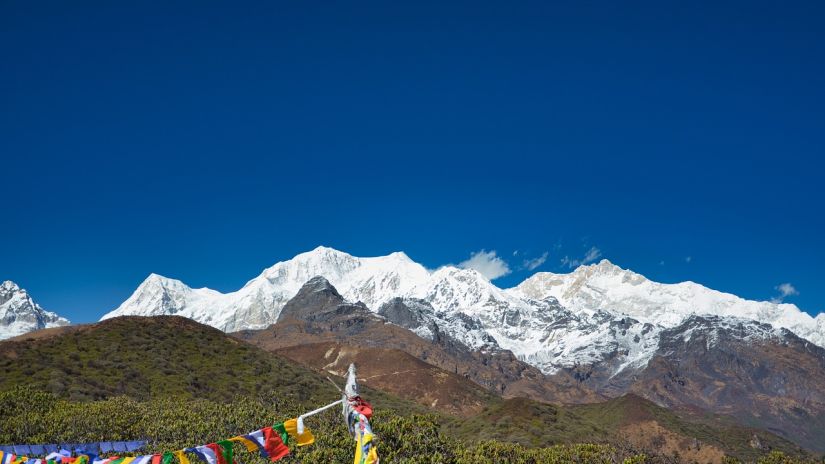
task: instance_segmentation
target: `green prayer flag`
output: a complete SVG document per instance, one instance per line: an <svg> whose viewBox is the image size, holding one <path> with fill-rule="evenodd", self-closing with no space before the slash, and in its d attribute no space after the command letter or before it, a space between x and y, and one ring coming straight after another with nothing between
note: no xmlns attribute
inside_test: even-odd
<svg viewBox="0 0 825 464"><path fill-rule="evenodd" d="M216 443L221 447L223 456L227 464L232 464L234 463L233 459L234 451L233 447L234 443L229 440L223 440Z"/></svg>
<svg viewBox="0 0 825 464"><path fill-rule="evenodd" d="M283 442L285 445L289 443L289 436L283 423L278 423L273 426L273 430L277 431L281 437Z"/></svg>

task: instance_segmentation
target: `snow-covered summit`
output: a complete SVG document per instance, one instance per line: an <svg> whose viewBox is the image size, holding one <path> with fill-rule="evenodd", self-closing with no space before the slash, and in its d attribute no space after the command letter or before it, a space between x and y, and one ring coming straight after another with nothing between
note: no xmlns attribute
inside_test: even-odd
<svg viewBox="0 0 825 464"><path fill-rule="evenodd" d="M8 280L0 283L0 339L6 339L36 330L71 324L68 320L52 312L46 311L33 300L26 290L21 288L14 282Z"/></svg>
<svg viewBox="0 0 825 464"><path fill-rule="evenodd" d="M246 283L240 290L225 294L209 289L192 289L181 282L152 274L138 288L131 297L113 311L103 316L103 319L124 315L142 315L175 314L191 318L226 331L263 328L277 321L280 311L308 280L316 276L323 276L337 288L347 300L362 302L375 311L383 303L394 297L408 293L417 283L427 280L429 272L400 252L381 257L359 258L328 247L319 247L311 251L300 254L289 260L277 263Z"/></svg>
<svg viewBox="0 0 825 464"><path fill-rule="evenodd" d="M815 319L792 304L745 300L735 295L716 291L690 281L673 284L664 284L651 281L639 274L621 268L603 259L599 264L581 266L569 274L556 274L548 272L536 273L508 292L514 295L539 299L554 297L564 306L574 311L590 313L601 309L627 315L640 321L672 328L692 314L734 317L749 319L788 329L800 336L821 346L825 346L825 315L821 314Z"/></svg>

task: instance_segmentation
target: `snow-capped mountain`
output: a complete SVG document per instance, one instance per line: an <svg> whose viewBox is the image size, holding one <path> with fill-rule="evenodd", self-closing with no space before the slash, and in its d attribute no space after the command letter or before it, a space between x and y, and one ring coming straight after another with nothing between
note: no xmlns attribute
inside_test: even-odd
<svg viewBox="0 0 825 464"><path fill-rule="evenodd" d="M417 284L428 281L429 273L424 267L414 262L403 253L393 253L385 257L359 258L327 247L319 247L312 251L300 254L290 260L278 263L264 271L238 291L225 294L206 288L193 290L179 281L154 274L150 275L126 301L113 311L103 316L103 319L124 315L145 315L174 314L191 318L228 332L246 329L259 329L276 322L280 311L289 299L296 295L301 286L315 276L324 276L350 301L361 301L374 310L393 297L407 295Z"/></svg>
<svg viewBox="0 0 825 464"><path fill-rule="evenodd" d="M642 322L669 327L676 326L692 314L736 317L749 319L788 329L800 336L821 346L825 346L825 313L814 318L790 304L746 300L734 295L713 290L693 282L666 284L651 281L639 274L621 268L604 259L598 264L582 266L568 274L538 272L508 292L514 295L540 299L552 297L569 309L582 313L591 313L601 309L627 315Z"/></svg>
<svg viewBox="0 0 825 464"><path fill-rule="evenodd" d="M42 308L30 297L26 290L21 288L15 283L11 281L4 281L0 286L0 339L11 338L29 332L46 328L68 325L71 324L68 320Z"/></svg>
<svg viewBox="0 0 825 464"><path fill-rule="evenodd" d="M549 375L563 368L601 363L612 377L627 368L642 368L657 351L661 331L678 325L692 314L745 318L786 328L819 345L825 345L825 314L813 319L793 305L749 301L692 283L660 284L604 260L598 264L582 266L569 274L537 273L515 288L502 290L474 270L446 266L431 272L400 252L381 257L359 258L327 247L320 247L268 268L238 291L224 294L210 289L192 289L179 281L151 274L120 307L104 316L175 314L188 317L227 331L263 328L276 322L282 308L308 280L322 275L350 302L362 301L371 311L378 312L383 305L398 297L430 306L415 308L416 318L427 318L429 323L416 322L410 329L426 337L432 327L475 350L506 349Z"/></svg>

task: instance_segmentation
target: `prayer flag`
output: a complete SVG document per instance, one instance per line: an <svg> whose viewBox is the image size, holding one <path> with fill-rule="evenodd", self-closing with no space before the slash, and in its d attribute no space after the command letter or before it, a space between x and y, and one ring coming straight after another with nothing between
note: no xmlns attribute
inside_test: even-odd
<svg viewBox="0 0 825 464"><path fill-rule="evenodd" d="M274 462L281 459L289 454L289 450L279 432L277 432L270 426L246 435L246 437L257 443L269 459ZM283 434L286 434L285 429Z"/></svg>
<svg viewBox="0 0 825 464"><path fill-rule="evenodd" d="M176 457L177 457L180 464L190 464L190 462L186 454L185 450L179 450L174 453Z"/></svg>
<svg viewBox="0 0 825 464"><path fill-rule="evenodd" d="M299 447L309 445L314 443L315 439L310 430L304 427L303 433L299 434L297 425L298 419L291 419L284 422L284 426L289 436L293 438L296 442Z"/></svg>

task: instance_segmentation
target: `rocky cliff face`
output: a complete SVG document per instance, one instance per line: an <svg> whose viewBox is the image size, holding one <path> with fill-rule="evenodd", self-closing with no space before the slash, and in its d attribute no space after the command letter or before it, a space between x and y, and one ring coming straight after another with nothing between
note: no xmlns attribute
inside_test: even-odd
<svg viewBox="0 0 825 464"><path fill-rule="evenodd" d="M629 383L628 389L659 404L671 407L688 406L736 417L745 423L769 430L814 450L825 451L825 350L795 335L790 331L746 320L732 320L728 318L693 316L678 326L662 332L660 349L645 368L620 383Z"/></svg>
<svg viewBox="0 0 825 464"><path fill-rule="evenodd" d="M31 298L27 291L11 281L4 281L0 286L0 339L6 339L36 330L53 327L62 326L70 324L68 320L42 308Z"/></svg>
<svg viewBox="0 0 825 464"><path fill-rule="evenodd" d="M383 306L377 315L361 304L348 303L326 279L316 276L300 289L296 296L286 304L277 323L265 329L236 332L236 336L272 351L285 351L301 352L303 357L312 358L305 350L297 347L309 344L333 343L352 347L400 350L420 360L467 379L497 394L508 396L527 396L545 401L559 401L570 402L596 400L600 398L565 373L549 379L537 369L519 360L509 351L496 348L482 351L474 350L439 327L438 321L429 320L424 326L418 325L421 313L428 314L433 309L416 301L395 300ZM424 337L403 326L408 326L418 329L425 327L430 338ZM465 321L471 328L474 321Z"/></svg>

